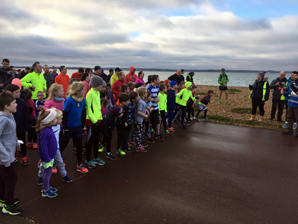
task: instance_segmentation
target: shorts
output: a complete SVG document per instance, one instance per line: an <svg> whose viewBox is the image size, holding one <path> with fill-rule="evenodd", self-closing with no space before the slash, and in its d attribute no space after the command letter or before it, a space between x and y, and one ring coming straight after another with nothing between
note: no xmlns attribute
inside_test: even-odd
<svg viewBox="0 0 298 224"><path fill-rule="evenodd" d="M223 91L228 90L227 86L219 86L219 90Z"/></svg>
<svg viewBox="0 0 298 224"><path fill-rule="evenodd" d="M150 117L151 123L158 124L159 124L159 110L153 110L150 115Z"/></svg>
<svg viewBox="0 0 298 224"><path fill-rule="evenodd" d="M207 106L205 105L199 104L199 109L200 111L204 111L207 110Z"/></svg>
<svg viewBox="0 0 298 224"><path fill-rule="evenodd" d="M82 126L81 125L77 127L70 127L68 128L69 132L69 135L67 136L66 137L63 133L62 137L62 141L68 141L72 138L74 137L78 138L82 138L83 136Z"/></svg>

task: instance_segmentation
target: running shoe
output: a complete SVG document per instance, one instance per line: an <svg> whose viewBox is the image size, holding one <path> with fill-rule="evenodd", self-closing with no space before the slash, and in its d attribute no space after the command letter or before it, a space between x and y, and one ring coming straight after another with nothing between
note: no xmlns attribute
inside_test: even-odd
<svg viewBox="0 0 298 224"><path fill-rule="evenodd" d="M287 135L293 135L293 132L284 131L286 132L282 132L282 134Z"/></svg>
<svg viewBox="0 0 298 224"><path fill-rule="evenodd" d="M32 143L28 143L27 141L26 146L27 150L29 148L33 148L33 144Z"/></svg>
<svg viewBox="0 0 298 224"><path fill-rule="evenodd" d="M43 186L43 177L39 177L38 182L38 186Z"/></svg>
<svg viewBox="0 0 298 224"><path fill-rule="evenodd" d="M147 138L147 142L151 143L155 143L155 141L151 138Z"/></svg>
<svg viewBox="0 0 298 224"><path fill-rule="evenodd" d="M56 174L58 171L56 165L54 165L52 169L52 173Z"/></svg>
<svg viewBox="0 0 298 224"><path fill-rule="evenodd" d="M37 143L33 143L33 149L38 149L38 147Z"/></svg>
<svg viewBox="0 0 298 224"><path fill-rule="evenodd" d="M228 101L224 104L230 105L230 103Z"/></svg>
<svg viewBox="0 0 298 224"><path fill-rule="evenodd" d="M283 126L281 127L285 129L287 128L287 124L289 123L285 122ZM294 126L293 124L293 128L294 130Z"/></svg>
<svg viewBox="0 0 298 224"><path fill-rule="evenodd" d="M219 101L218 104L221 104L221 101Z"/></svg>
<svg viewBox="0 0 298 224"><path fill-rule="evenodd" d="M111 154L107 154L106 157L107 158L113 160L117 159L115 157L115 156L110 153Z"/></svg>
<svg viewBox="0 0 298 224"><path fill-rule="evenodd" d="M294 131L297 127L297 124L295 122L293 125L293 126Z"/></svg>
<svg viewBox="0 0 298 224"><path fill-rule="evenodd" d="M54 188L50 186L49 190L55 193L59 191L58 190L57 188ZM42 187L41 192L45 191L44 190L44 187Z"/></svg>
<svg viewBox="0 0 298 224"><path fill-rule="evenodd" d="M135 142L129 142L128 144L132 147L136 148L137 146Z"/></svg>
<svg viewBox="0 0 298 224"><path fill-rule="evenodd" d="M143 143L140 145L144 148L148 147L148 144L144 143Z"/></svg>
<svg viewBox="0 0 298 224"><path fill-rule="evenodd" d="M104 150L104 146L102 145L100 145L98 151L98 152L102 153Z"/></svg>
<svg viewBox="0 0 298 224"><path fill-rule="evenodd" d="M88 169L83 166L83 164L77 165L77 168L76 168L78 172L83 173L83 174L88 173Z"/></svg>
<svg viewBox="0 0 298 224"><path fill-rule="evenodd" d="M182 129L186 129L188 128L184 125L180 125L180 128Z"/></svg>
<svg viewBox="0 0 298 224"><path fill-rule="evenodd" d="M23 165L24 166L28 166L29 164L28 159L27 161L28 158L27 157L23 157L21 160L21 162Z"/></svg>
<svg viewBox="0 0 298 224"><path fill-rule="evenodd" d="M164 141L164 139L162 135L160 134L159 133L156 137L157 140Z"/></svg>
<svg viewBox="0 0 298 224"><path fill-rule="evenodd" d="M99 157L95 159L93 159L93 162L97 165L102 165L100 166L105 165L105 162L101 159L100 159Z"/></svg>
<svg viewBox="0 0 298 224"><path fill-rule="evenodd" d="M96 165L93 160L89 160L91 161L84 161L86 162L86 166L90 169L96 168Z"/></svg>
<svg viewBox="0 0 298 224"><path fill-rule="evenodd" d="M74 180L70 179L67 175L63 177L62 180L63 181L67 182L68 183L72 183L73 181Z"/></svg>
<svg viewBox="0 0 298 224"><path fill-rule="evenodd" d="M13 215L18 215L23 212L23 210L19 208L15 207L17 206L13 204L14 205L8 205L8 206L6 205L3 207L2 212L6 214Z"/></svg>
<svg viewBox="0 0 298 224"><path fill-rule="evenodd" d="M137 152L143 152L144 153L148 151L142 146L141 146L137 148L136 151Z"/></svg>
<svg viewBox="0 0 298 224"><path fill-rule="evenodd" d="M42 197L54 198L58 196L58 194L54 192L53 192L50 190L46 191L46 193L43 189L42 192Z"/></svg>
<svg viewBox="0 0 298 224"><path fill-rule="evenodd" d="M169 130L167 130L166 129L165 134L170 134Z"/></svg>
<svg viewBox="0 0 298 224"><path fill-rule="evenodd" d="M118 154L122 156L126 155L126 154L120 147L117 151L117 155Z"/></svg>
<svg viewBox="0 0 298 224"><path fill-rule="evenodd" d="M129 146L127 150L124 150L129 153L129 152L133 152L135 150Z"/></svg>
<svg viewBox="0 0 298 224"><path fill-rule="evenodd" d="M207 121L208 121L210 120L206 117L206 118L203 119Z"/></svg>

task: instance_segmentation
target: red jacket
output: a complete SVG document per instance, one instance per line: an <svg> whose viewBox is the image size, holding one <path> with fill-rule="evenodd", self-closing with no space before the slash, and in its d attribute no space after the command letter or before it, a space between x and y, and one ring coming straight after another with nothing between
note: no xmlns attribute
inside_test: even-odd
<svg viewBox="0 0 298 224"><path fill-rule="evenodd" d="M72 74L71 79L76 78L77 78L81 80L81 77L78 72L76 72Z"/></svg>
<svg viewBox="0 0 298 224"><path fill-rule="evenodd" d="M118 79L119 80L115 81L112 87L112 92L115 96L115 101L117 101L119 96L122 92L121 91L121 85L125 84L125 81L122 81Z"/></svg>
<svg viewBox="0 0 298 224"><path fill-rule="evenodd" d="M63 86L64 92L64 96L66 99L66 97L68 93L68 87L69 77L66 73L66 75L63 75L61 72L57 77L56 75L55 82L55 83L60 84Z"/></svg>
<svg viewBox="0 0 298 224"><path fill-rule="evenodd" d="M136 74L131 75L132 71L136 70L135 69L134 67L130 67L130 72L126 75L124 83L125 82L126 83L130 82L134 82L135 83L137 78L138 78Z"/></svg>

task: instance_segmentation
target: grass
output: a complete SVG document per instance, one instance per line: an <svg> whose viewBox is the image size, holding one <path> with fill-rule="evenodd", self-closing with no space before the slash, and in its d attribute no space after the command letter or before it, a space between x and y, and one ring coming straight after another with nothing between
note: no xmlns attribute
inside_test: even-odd
<svg viewBox="0 0 298 224"><path fill-rule="evenodd" d="M251 110L253 109L249 108L234 108L230 111L237 113L244 114L251 114ZM259 114L259 110L257 110L257 114Z"/></svg>
<svg viewBox="0 0 298 224"><path fill-rule="evenodd" d="M242 90L236 89L228 89L228 93L231 94L235 94L241 92L242 92Z"/></svg>

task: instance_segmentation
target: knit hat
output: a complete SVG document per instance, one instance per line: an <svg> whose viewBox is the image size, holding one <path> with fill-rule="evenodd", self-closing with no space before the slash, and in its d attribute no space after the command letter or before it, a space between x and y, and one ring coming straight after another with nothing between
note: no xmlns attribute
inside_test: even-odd
<svg viewBox="0 0 298 224"><path fill-rule="evenodd" d="M91 79L90 83L93 88L95 88L101 85L103 86L107 86L105 81L102 81L104 80L100 77L96 75L93 75Z"/></svg>
<svg viewBox="0 0 298 224"><path fill-rule="evenodd" d="M175 85L177 85L177 82L175 81L171 81L170 84L171 88L172 87Z"/></svg>
<svg viewBox="0 0 298 224"><path fill-rule="evenodd" d="M168 84L169 80L167 79L165 79L164 82L166 84Z"/></svg>
<svg viewBox="0 0 298 224"><path fill-rule="evenodd" d="M8 85L4 88L12 93L15 91L16 91L20 89L19 86L18 86L14 84L10 84Z"/></svg>
<svg viewBox="0 0 298 224"><path fill-rule="evenodd" d="M263 79L265 75L265 73L264 72L260 72L259 74Z"/></svg>
<svg viewBox="0 0 298 224"><path fill-rule="evenodd" d="M123 113L123 109L122 108L118 106L113 106L115 107L111 108L111 112L114 116L118 116Z"/></svg>
<svg viewBox="0 0 298 224"><path fill-rule="evenodd" d="M101 67L97 65L97 66L94 67L94 71L97 71L95 70L101 69Z"/></svg>
<svg viewBox="0 0 298 224"><path fill-rule="evenodd" d="M186 88L188 88L193 84L190 82L186 82L185 85Z"/></svg>
<svg viewBox="0 0 298 224"><path fill-rule="evenodd" d="M16 85L21 89L22 88L22 84L20 79L16 78L14 78L11 83L11 84L15 84Z"/></svg>

